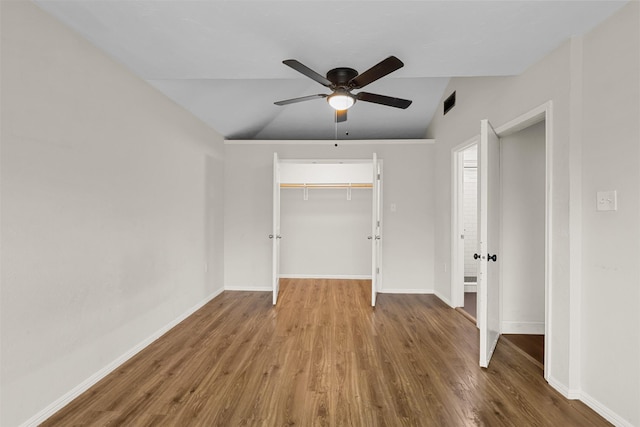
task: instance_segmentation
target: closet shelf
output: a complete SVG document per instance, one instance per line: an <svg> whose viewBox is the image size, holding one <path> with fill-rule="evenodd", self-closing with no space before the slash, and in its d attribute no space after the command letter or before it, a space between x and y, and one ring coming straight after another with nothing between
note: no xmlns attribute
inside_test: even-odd
<svg viewBox="0 0 640 427"><path fill-rule="evenodd" d="M317 183L313 184L299 183L281 183L280 186L282 188L341 188L373 188L373 184L369 183L331 183L323 184Z"/></svg>

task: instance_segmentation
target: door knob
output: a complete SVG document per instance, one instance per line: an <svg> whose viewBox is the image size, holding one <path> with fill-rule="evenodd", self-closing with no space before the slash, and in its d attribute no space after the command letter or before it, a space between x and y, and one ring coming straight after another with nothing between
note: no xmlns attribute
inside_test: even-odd
<svg viewBox="0 0 640 427"><path fill-rule="evenodd" d="M276 238L276 239L280 239L283 237L281 235L277 235Z"/></svg>
<svg viewBox="0 0 640 427"><path fill-rule="evenodd" d="M274 237L274 235L272 234L270 234L268 235L269 239L273 239Z"/></svg>
<svg viewBox="0 0 640 427"><path fill-rule="evenodd" d="M480 258L480 255L476 253L474 253L473 258L477 260L478 259Z"/></svg>
<svg viewBox="0 0 640 427"><path fill-rule="evenodd" d="M367 239L370 240L372 239L372 236L367 236Z"/></svg>
<svg viewBox="0 0 640 427"><path fill-rule="evenodd" d="M377 235L375 237L376 240L380 240L381 238L381 236Z"/></svg>
<svg viewBox="0 0 640 427"><path fill-rule="evenodd" d="M488 261L491 261L496 262L497 260L497 256L495 253L494 255L488 254Z"/></svg>

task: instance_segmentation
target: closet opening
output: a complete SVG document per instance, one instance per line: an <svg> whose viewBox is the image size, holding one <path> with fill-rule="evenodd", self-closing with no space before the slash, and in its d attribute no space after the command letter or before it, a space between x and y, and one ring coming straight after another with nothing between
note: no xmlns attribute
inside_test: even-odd
<svg viewBox="0 0 640 427"><path fill-rule="evenodd" d="M381 256L382 224L380 204L381 196L381 162L376 158L364 160L304 160L278 159L276 154L274 160L274 283L274 303L276 305L280 279L298 279L299 284L311 283L315 280L371 281L371 303L374 307L381 274Z"/></svg>

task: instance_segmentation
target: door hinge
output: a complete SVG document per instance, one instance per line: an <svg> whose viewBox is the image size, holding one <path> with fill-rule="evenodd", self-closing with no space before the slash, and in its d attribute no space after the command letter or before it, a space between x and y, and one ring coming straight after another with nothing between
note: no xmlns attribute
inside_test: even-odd
<svg viewBox="0 0 640 427"><path fill-rule="evenodd" d="M380 273L380 269L378 266L376 269L376 273L379 274Z"/></svg>
<svg viewBox="0 0 640 427"><path fill-rule="evenodd" d="M381 179L381 175L379 172L377 175L377 180L380 180Z"/></svg>

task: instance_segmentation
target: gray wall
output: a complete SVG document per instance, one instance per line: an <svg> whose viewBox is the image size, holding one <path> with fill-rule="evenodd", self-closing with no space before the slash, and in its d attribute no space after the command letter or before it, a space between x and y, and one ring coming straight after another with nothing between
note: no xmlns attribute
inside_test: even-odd
<svg viewBox="0 0 640 427"><path fill-rule="evenodd" d="M223 288L223 184L222 140L220 136L29 2L2 2L2 55L1 258L1 426L16 426L32 417L105 368Z"/></svg>
<svg viewBox="0 0 640 427"><path fill-rule="evenodd" d="M281 193L281 233L283 237L281 241L281 275L289 277L371 278L371 243L366 236L371 235L372 219L372 189L352 189L351 200L347 200L347 189L309 189L308 200L303 200L303 189L283 189Z"/></svg>
<svg viewBox="0 0 640 427"><path fill-rule="evenodd" d="M501 320L503 333L517 333L544 334L545 314L545 130L545 123L541 122L508 136L500 139L501 217L500 267L502 306L502 315Z"/></svg>
<svg viewBox="0 0 640 427"><path fill-rule="evenodd" d="M434 210L433 145L404 144L354 145L341 144L336 148L331 142L320 145L265 144L245 145L236 145L232 142L226 146L225 177L225 288L230 289L271 289L271 243L267 236L271 233L272 209L272 181L273 153L278 152L280 159L368 159L375 151L383 163L383 227L382 292L433 292ZM324 241L321 253L330 251L333 243ZM391 203L396 205L396 212L390 212ZM322 258L317 258L317 264L325 263Z"/></svg>
<svg viewBox="0 0 640 427"><path fill-rule="evenodd" d="M435 244L438 249L434 261L436 291L450 298L450 213L451 149L478 134L480 120L488 118L496 128L548 101L553 101L553 121L550 125L553 138L550 166L552 178L551 246L553 250L550 300L552 362L547 366L550 382L565 395L581 399L618 424L640 425L640 337L638 330L640 323L640 242L639 220L640 216L639 120L640 3L631 2L584 37L577 37L561 46L519 76L499 78L453 78L445 92L445 97L456 89L458 103L445 117L438 113L430 125L427 136L437 139L435 158L436 178L439 184L436 189ZM617 212L596 212L595 195L597 190L619 190L619 208Z"/></svg>

